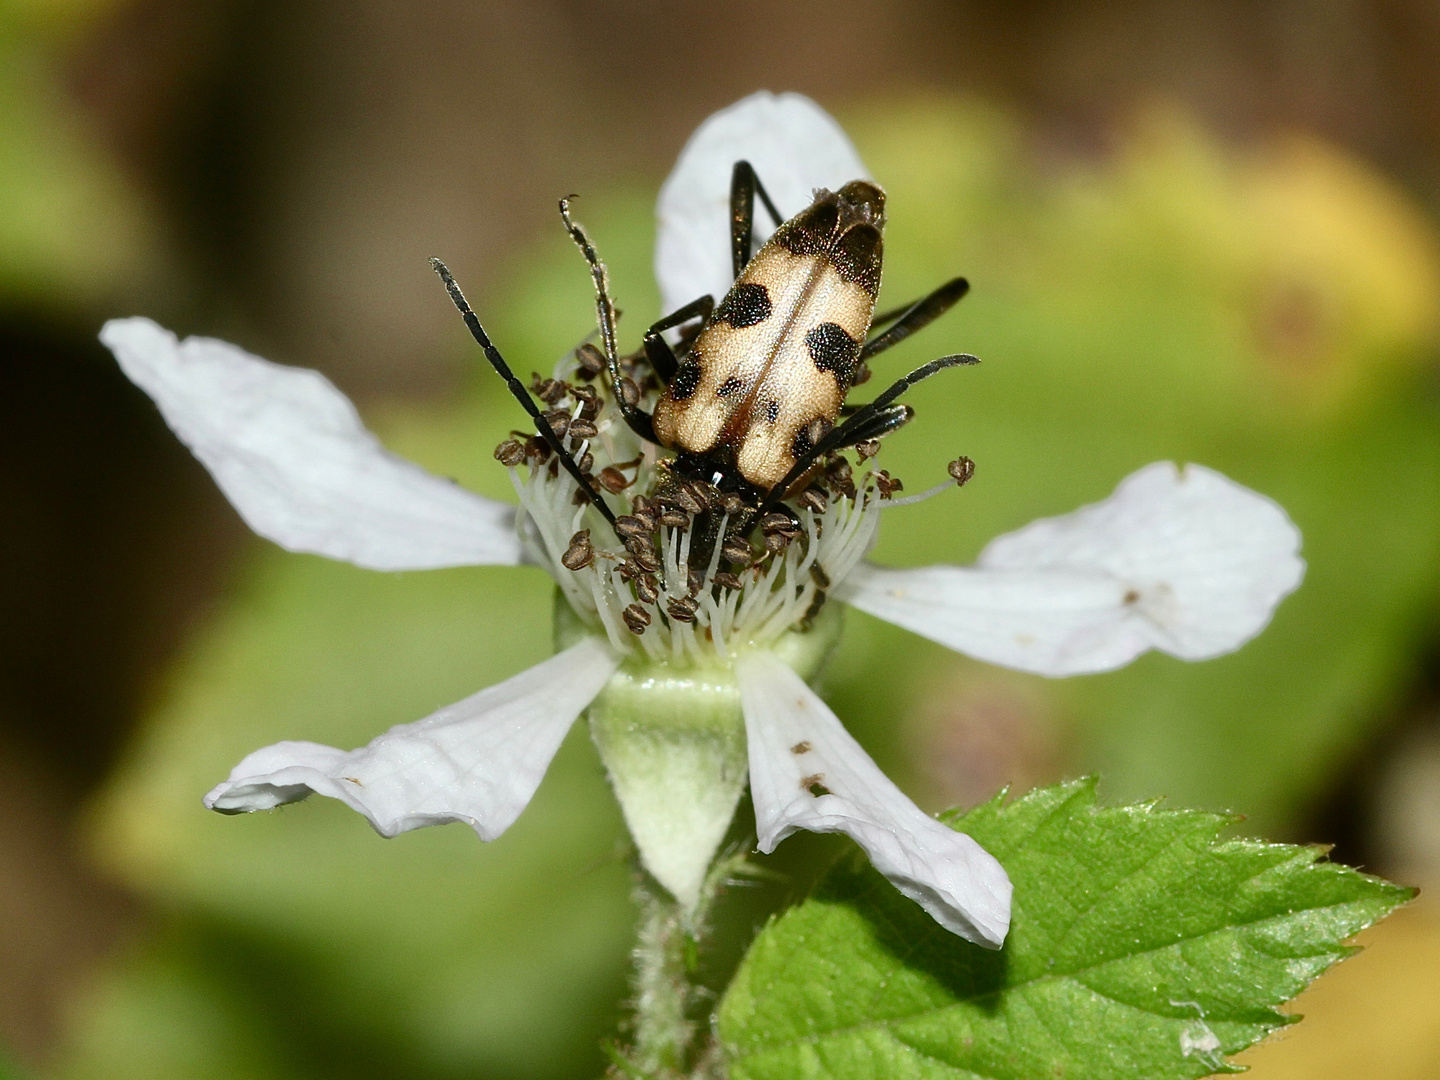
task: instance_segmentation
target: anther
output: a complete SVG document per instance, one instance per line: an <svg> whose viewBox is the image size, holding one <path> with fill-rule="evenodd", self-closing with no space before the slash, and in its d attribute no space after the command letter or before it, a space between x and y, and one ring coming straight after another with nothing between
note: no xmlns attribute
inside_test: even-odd
<svg viewBox="0 0 1440 1080"><path fill-rule="evenodd" d="M599 473L598 480L601 487L609 493L617 494L630 486L634 481L627 479L621 471L613 466L607 466Z"/></svg>
<svg viewBox="0 0 1440 1080"><path fill-rule="evenodd" d="M556 409L545 411L544 418L550 425L558 437L564 437L571 422L570 414L566 410Z"/></svg>
<svg viewBox="0 0 1440 1080"><path fill-rule="evenodd" d="M594 457L592 453L587 450L577 462L578 466L582 472L587 474L587 478L593 482L595 478L589 475L594 466Z"/></svg>
<svg viewBox="0 0 1440 1080"><path fill-rule="evenodd" d="M690 517L681 509L670 509L661 514L658 519L658 524L666 528L678 529L683 531L690 526Z"/></svg>
<svg viewBox="0 0 1440 1080"><path fill-rule="evenodd" d="M854 448L860 460L864 461L877 455L880 449L880 441L877 439L869 439L856 444Z"/></svg>
<svg viewBox="0 0 1440 1080"><path fill-rule="evenodd" d="M574 534L565 553L561 557L561 564L567 569L573 571L579 571L590 565L594 558L594 550L590 538L590 533L589 529L583 529Z"/></svg>
<svg viewBox="0 0 1440 1080"><path fill-rule="evenodd" d="M651 617L648 611L639 604L632 603L623 610L622 617L630 631L637 636L642 635L651 622Z"/></svg>
<svg viewBox="0 0 1440 1080"><path fill-rule="evenodd" d="M831 584L831 580L819 563L812 563L810 567L809 573L812 579L821 590L828 590Z"/></svg>
<svg viewBox="0 0 1440 1080"><path fill-rule="evenodd" d="M767 551L776 554L785 550L791 542L791 536L778 532L772 532L764 534L764 546Z"/></svg>
<svg viewBox="0 0 1440 1080"><path fill-rule="evenodd" d="M626 545L634 562L643 572L654 574L661 569L661 563L652 550Z"/></svg>
<svg viewBox="0 0 1440 1080"><path fill-rule="evenodd" d="M698 594L705 584L704 572L693 567L688 570L687 579L688 591L691 596Z"/></svg>
<svg viewBox="0 0 1440 1080"><path fill-rule="evenodd" d="M507 467L516 467L524 461L525 455L525 447L516 439L507 439L495 448L494 457Z"/></svg>
<svg viewBox="0 0 1440 1080"><path fill-rule="evenodd" d="M690 623L695 621L698 602L694 597L672 598L667 604L666 610L671 619L680 622Z"/></svg>
<svg viewBox="0 0 1440 1080"><path fill-rule="evenodd" d="M733 518L745 508L745 502L737 495L733 493L726 493L722 499L721 504L725 513Z"/></svg>
<svg viewBox="0 0 1440 1080"><path fill-rule="evenodd" d="M641 574L633 579L633 584L636 595L642 601L649 604L655 603L659 595L659 588L657 579L652 574Z"/></svg>
<svg viewBox="0 0 1440 1080"><path fill-rule="evenodd" d="M799 496L797 500L802 507L807 508L816 513L823 514L827 509L828 501L824 493L819 488L810 487Z"/></svg>
<svg viewBox="0 0 1440 1080"><path fill-rule="evenodd" d="M593 377L603 372L606 367L606 361L604 355L594 344L584 343L575 352L577 362L582 371Z"/></svg>
<svg viewBox="0 0 1440 1080"><path fill-rule="evenodd" d="M973 477L975 470L975 462L966 456L962 456L948 464L947 470L950 476L956 481L956 487L962 487Z"/></svg>
<svg viewBox="0 0 1440 1080"><path fill-rule="evenodd" d="M529 438L525 445L525 454L527 458L533 459L536 465L542 464L549 459L551 452L549 445L544 439L537 435Z"/></svg>
<svg viewBox="0 0 1440 1080"><path fill-rule="evenodd" d="M627 377L621 379L620 386L621 394L624 404L631 407L638 405L641 395L640 389L632 379Z"/></svg>
<svg viewBox="0 0 1440 1080"><path fill-rule="evenodd" d="M732 536L727 538L722 546L722 554L724 558L733 564L740 565L748 565L751 559L752 553L750 545L741 536Z"/></svg>
<svg viewBox="0 0 1440 1080"><path fill-rule="evenodd" d="M593 421L580 417L569 421L568 429L571 437L586 440L595 438L598 433L597 427Z"/></svg>
<svg viewBox="0 0 1440 1080"><path fill-rule="evenodd" d="M617 518L614 527L617 533L624 539L635 537L646 537L652 532L652 526L636 515L625 515Z"/></svg>
<svg viewBox="0 0 1440 1080"><path fill-rule="evenodd" d="M728 590L739 590L744 587L740 579L730 572L723 571L715 573L711 580L716 585Z"/></svg>

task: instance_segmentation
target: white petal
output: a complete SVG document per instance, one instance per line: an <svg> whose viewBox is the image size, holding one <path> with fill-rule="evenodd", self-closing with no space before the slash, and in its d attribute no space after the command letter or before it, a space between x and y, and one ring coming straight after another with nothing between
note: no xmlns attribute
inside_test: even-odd
<svg viewBox="0 0 1440 1080"><path fill-rule="evenodd" d="M689 139L659 195L655 270L666 312L708 293L718 304L733 282L730 249L729 191L733 166L739 160L749 160L781 214L790 217L810 204L815 187L835 188L869 175L852 144L836 121L810 99L796 93L774 94L762 90L707 118ZM772 221L757 198L754 226L757 239L766 238L774 230Z"/></svg>
<svg viewBox="0 0 1440 1080"><path fill-rule="evenodd" d="M740 656L736 665L746 723L751 781L760 851L768 853L794 830L847 833L865 850L874 866L948 930L987 948L1000 948L1008 931L1012 886L1002 866L975 841L923 813L884 774L828 708L793 670L769 653L755 652ZM828 793L812 794L811 785L820 785Z"/></svg>
<svg viewBox="0 0 1440 1080"><path fill-rule="evenodd" d="M232 504L255 532L292 551L313 552L378 570L426 569L450 566L518 563L520 554L512 507L479 496L387 452L363 425L351 402L317 371L273 364L221 340L193 337L179 343L173 334L144 317L107 321L99 337L115 354L127 376L154 399L168 424L208 469Z"/></svg>
<svg viewBox="0 0 1440 1080"><path fill-rule="evenodd" d="M1110 498L1060 517L1042 519L990 542L973 569L941 565L908 570L861 566L848 577L836 594L861 609L972 656L1009 667L1056 676L1115 669L1153 647L1186 660L1208 659L1237 649L1265 628L1279 602L1297 587L1304 575L1299 532L1279 505L1207 468L1159 461L1125 478Z"/></svg>
<svg viewBox="0 0 1440 1080"><path fill-rule="evenodd" d="M317 793L341 800L365 816L380 834L387 837L425 826L460 821L470 824L484 841L494 840L511 825L530 800L569 728L610 677L619 662L601 641L590 637L551 659L416 722L393 728L361 749L348 752L309 742L281 742L250 754L204 799L206 807L231 814L267 809Z"/></svg>

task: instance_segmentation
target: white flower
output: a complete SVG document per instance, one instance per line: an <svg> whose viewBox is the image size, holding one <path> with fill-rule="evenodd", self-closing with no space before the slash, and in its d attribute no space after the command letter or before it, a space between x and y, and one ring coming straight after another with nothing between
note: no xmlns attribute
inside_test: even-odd
<svg viewBox="0 0 1440 1080"><path fill-rule="evenodd" d="M565 595L560 653L530 670L349 752L308 742L284 742L252 753L204 799L224 813L265 809L318 793L344 800L386 837L429 824L464 820L486 841L503 833L527 804L571 723L585 711L647 869L685 905L692 905L749 774L761 851L769 852L794 829L847 832L866 850L875 866L951 931L987 947L1000 947L1009 925L1010 884L1002 867L974 841L925 815L889 781L808 686L838 635L837 599L983 660L1053 676L1115 669L1152 648L1192 661L1229 652L1257 634L1303 575L1298 532L1278 505L1206 468L1156 463L1125 479L1108 500L995 539L972 567L883 568L864 562L889 503L872 462L828 476L829 500L799 511L799 525L732 578L717 549L692 568L691 531L656 523L661 507L641 502L656 458L617 418L599 382L554 396L579 423L566 442L595 472L617 466L630 487L610 495L654 538L627 552L592 506L575 504L575 482L537 447L508 446L520 510L474 495L387 453L362 425L347 399L318 373L275 365L218 340L177 338L147 319L108 322L100 335L256 531L282 546L389 570L531 561L547 568ZM757 94L710 118L692 137L660 196L656 270L668 306L724 291L730 278L726 195L733 161L750 159L784 212L806 205L811 188L865 176L864 167L834 120L802 96ZM579 379L573 355L556 374Z"/></svg>

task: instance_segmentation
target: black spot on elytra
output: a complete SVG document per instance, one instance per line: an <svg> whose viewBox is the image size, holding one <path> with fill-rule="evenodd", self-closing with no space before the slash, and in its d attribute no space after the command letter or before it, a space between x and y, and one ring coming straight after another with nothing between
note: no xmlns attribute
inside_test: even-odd
<svg viewBox="0 0 1440 1080"><path fill-rule="evenodd" d="M734 285L716 312L716 321L723 321L735 328L743 328L759 324L769 318L772 312L772 304L766 286L754 283Z"/></svg>
<svg viewBox="0 0 1440 1080"><path fill-rule="evenodd" d="M778 419L780 410L780 405L777 399L770 399L765 406L765 413L767 421L772 424L776 423Z"/></svg>
<svg viewBox="0 0 1440 1080"><path fill-rule="evenodd" d="M806 333L805 342L811 358L818 370L831 372L842 390L848 389L853 378L861 344L835 322L824 322Z"/></svg>
<svg viewBox="0 0 1440 1080"><path fill-rule="evenodd" d="M742 381L738 377L732 376L724 381L716 390L717 395L721 397L728 397L734 394L742 388Z"/></svg>
<svg viewBox="0 0 1440 1080"><path fill-rule="evenodd" d="M796 432L792 441L791 450L792 457L798 461L813 449L815 445L807 429L803 427Z"/></svg>
<svg viewBox="0 0 1440 1080"><path fill-rule="evenodd" d="M701 368L694 358L687 358L678 368L668 387L668 393L673 400L682 401L692 396L698 387L702 378Z"/></svg>

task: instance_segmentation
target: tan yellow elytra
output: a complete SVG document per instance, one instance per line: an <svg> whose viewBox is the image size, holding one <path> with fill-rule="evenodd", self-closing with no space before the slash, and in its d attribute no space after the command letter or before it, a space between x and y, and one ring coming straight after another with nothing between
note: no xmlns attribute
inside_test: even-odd
<svg viewBox="0 0 1440 1080"><path fill-rule="evenodd" d="M861 348L870 327L881 276L885 197L882 189L865 181L853 181L836 192L820 191L812 205L782 225L755 255L697 337L653 409L654 429L660 445L712 459L719 472L734 468L745 481L764 492L776 486L833 426L857 372Z"/></svg>

